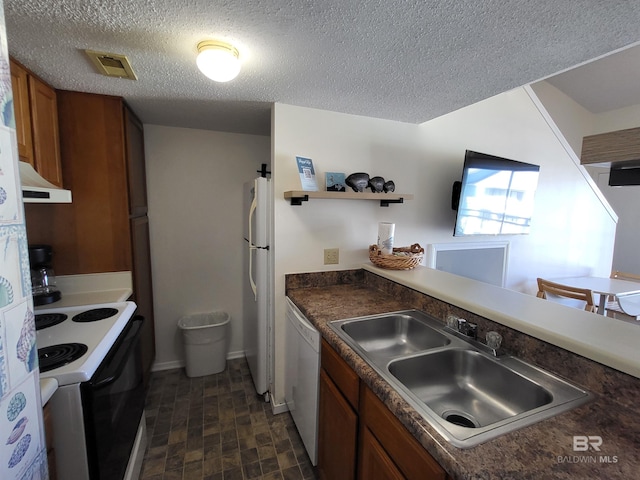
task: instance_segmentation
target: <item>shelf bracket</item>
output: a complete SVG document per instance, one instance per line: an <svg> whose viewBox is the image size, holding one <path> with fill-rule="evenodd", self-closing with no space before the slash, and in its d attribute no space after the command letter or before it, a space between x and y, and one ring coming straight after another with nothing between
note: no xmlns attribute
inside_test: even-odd
<svg viewBox="0 0 640 480"><path fill-rule="evenodd" d="M398 199L384 199L380 200L380 206L383 207L388 207L391 203L395 204L399 204L404 203L404 198L400 198Z"/></svg>
<svg viewBox="0 0 640 480"><path fill-rule="evenodd" d="M290 197L290 204L295 206L299 206L303 204L301 203L309 200L309 196L307 195L303 195L301 196L294 196Z"/></svg>

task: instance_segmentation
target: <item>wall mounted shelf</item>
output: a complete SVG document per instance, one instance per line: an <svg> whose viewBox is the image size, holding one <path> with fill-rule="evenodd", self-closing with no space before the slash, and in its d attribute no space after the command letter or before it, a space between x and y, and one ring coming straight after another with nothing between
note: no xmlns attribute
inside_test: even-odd
<svg viewBox="0 0 640 480"><path fill-rule="evenodd" d="M393 203L404 203L404 200L413 200L413 194L389 193L346 192L316 191L301 191L284 191L284 198L290 200L291 205L302 205L302 202L312 199L332 199L365 200L375 200L380 202L380 207L387 207Z"/></svg>

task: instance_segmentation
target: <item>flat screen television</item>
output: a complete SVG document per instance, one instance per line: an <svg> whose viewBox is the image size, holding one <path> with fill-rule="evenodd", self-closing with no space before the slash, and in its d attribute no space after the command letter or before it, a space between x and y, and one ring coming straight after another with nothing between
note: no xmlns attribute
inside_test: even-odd
<svg viewBox="0 0 640 480"><path fill-rule="evenodd" d="M452 206L457 211L454 236L483 235L529 234L531 221L534 205L534 197L539 175L539 166L468 150L465 154L462 181L454 183Z"/></svg>

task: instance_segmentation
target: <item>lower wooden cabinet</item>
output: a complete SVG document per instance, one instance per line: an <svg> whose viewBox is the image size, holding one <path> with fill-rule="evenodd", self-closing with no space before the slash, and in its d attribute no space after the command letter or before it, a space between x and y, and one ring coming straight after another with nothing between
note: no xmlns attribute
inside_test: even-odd
<svg viewBox="0 0 640 480"><path fill-rule="evenodd" d="M374 480L385 480L389 479L398 480L404 480L404 477L384 448L378 441L368 428L364 427L361 432L359 460L360 459L359 473L358 477L361 479Z"/></svg>
<svg viewBox="0 0 640 480"><path fill-rule="evenodd" d="M320 380L319 437L319 453L318 468L321 479L332 480L352 480L356 478L358 418L357 414L349 404L325 371L321 369Z"/></svg>
<svg viewBox="0 0 640 480"><path fill-rule="evenodd" d="M387 455L389 459L397 469L387 468L388 476L379 476L375 478L404 478L410 480L444 480L448 477L445 471L410 433L406 429L401 423L367 386L362 383L361 388L359 416L361 432L361 438L370 435L376 439L380 447ZM364 471L366 459L363 450L373 448L361 440L360 455L360 472ZM378 461L380 469L385 466L387 462ZM372 478L365 475L358 475L361 480Z"/></svg>
<svg viewBox="0 0 640 480"><path fill-rule="evenodd" d="M343 480L444 480L448 478L445 471L366 385L343 359L323 339L321 354L319 429L319 448L318 471L321 479Z"/></svg>

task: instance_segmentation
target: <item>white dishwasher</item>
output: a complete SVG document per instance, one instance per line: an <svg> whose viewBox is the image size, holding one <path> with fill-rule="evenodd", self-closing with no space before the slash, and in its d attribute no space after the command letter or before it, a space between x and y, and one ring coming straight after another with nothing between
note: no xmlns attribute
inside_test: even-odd
<svg viewBox="0 0 640 480"><path fill-rule="evenodd" d="M320 334L297 308L287 296L287 308L285 385L285 400L313 465L317 465L317 436L319 391L320 347Z"/></svg>

